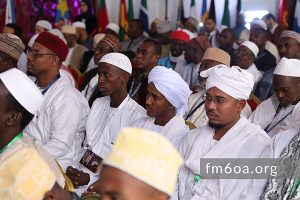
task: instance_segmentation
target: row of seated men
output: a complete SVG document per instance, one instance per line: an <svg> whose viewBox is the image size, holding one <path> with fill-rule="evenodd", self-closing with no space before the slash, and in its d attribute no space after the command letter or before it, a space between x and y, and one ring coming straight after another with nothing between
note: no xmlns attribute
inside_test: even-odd
<svg viewBox="0 0 300 200"><path fill-rule="evenodd" d="M134 70L128 57L120 52L120 44L117 38L109 34L105 35L97 44L94 61L97 66L93 68L96 72L88 82L82 93L78 91L70 79L67 66L62 67L69 50L63 34L57 30L41 32L27 51L26 73L32 76L33 81L28 79L24 73L16 69L18 61L25 48L20 39L11 34L0 34L2 64L1 69L3 121L3 135L0 158L7 165L3 165L3 174L9 170L16 158L8 149L19 151L18 146L23 138L40 148L39 153L45 155L53 172L57 172L56 182L63 182L51 157L56 160L76 188L76 193L80 195L89 187L103 195L110 193L103 189L106 184L101 182L102 171L99 178L99 169L117 144L118 133L124 127L137 127L157 132L166 137L179 152L184 162L178 173L174 172L173 183L177 182L176 187L167 191L157 185L160 181L150 183L142 176L121 167L113 164L108 165L130 174L166 194L163 198L182 199L219 199L268 198L278 194L280 199L290 195L297 200L297 192L291 193L296 181L292 179L284 182L273 179L269 182L263 181L230 179L226 180L194 179L201 176L199 159L204 158L249 158L297 156L297 144L299 129L297 106L299 100L299 49L290 50L279 62L272 74L273 86L275 94L256 108L251 106L249 99L255 84L255 75L242 66L231 66L231 56L219 48L211 48L208 39L201 36L190 39L184 30L173 31L171 35L174 45L170 52L185 51L184 58L191 56L194 60L201 59L195 71L176 66L172 68L158 65L162 49L157 40L149 39L143 40L137 51ZM257 44L247 40L238 47L236 58L243 61L248 57L252 64L259 51ZM299 34L291 31L284 31L281 36L279 43L294 42L299 46ZM102 97L94 99L91 109L84 95L88 93L89 86L99 91ZM146 159L137 164L142 168L144 164L148 172L149 164ZM201 119L198 125L196 120L191 123L187 122L191 116ZM205 50L203 56L196 50L201 44ZM130 157L126 157L126 152L123 148L122 158L126 158L125 163L130 162ZM3 186L4 196L10 184L6 182ZM196 75L195 85L190 85L192 79ZM156 164L167 159L163 155ZM191 89L195 91L193 95Z"/></svg>

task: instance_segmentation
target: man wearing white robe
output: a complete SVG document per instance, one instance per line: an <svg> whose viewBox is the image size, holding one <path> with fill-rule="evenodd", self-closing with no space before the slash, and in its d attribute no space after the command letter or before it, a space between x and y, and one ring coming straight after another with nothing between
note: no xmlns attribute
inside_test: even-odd
<svg viewBox="0 0 300 200"><path fill-rule="evenodd" d="M33 137L36 141L39 144L57 160L64 170L69 166L81 145L85 134L85 125L89 110L87 102L77 89L60 76L59 69L68 52L68 47L60 38L53 34L48 32L42 32L36 39L31 49L28 54L27 70L37 78L36 83L43 95L45 100L38 110L30 124L25 128L24 133Z"/></svg>
<svg viewBox="0 0 300 200"><path fill-rule="evenodd" d="M185 111L184 118L192 123L197 127L203 126L207 124L208 120L208 118L205 111L204 105L204 101L203 97L205 93L206 78L204 78L199 75L198 77L199 81L199 87L195 89L196 93L192 94L189 99L188 104ZM214 67L214 66L219 64L223 64L229 67L230 67L230 55L226 52L220 49L216 48L208 48L205 52L202 59L199 70L199 73L210 68ZM250 107L247 103L246 105L243 110L242 109L241 115L247 118L251 115L252 112Z"/></svg>
<svg viewBox="0 0 300 200"><path fill-rule="evenodd" d="M101 160L105 159L108 154L111 150L115 142L115 140L121 128L125 127L137 119L147 116L145 109L132 99L129 96L127 92L127 83L132 72L132 67L128 57L120 53L108 53L100 59L98 72L99 76L98 83L100 90L104 96L95 100L91 109L86 125L86 138L84 142L84 147L76 156L72 165L74 167L68 167L67 172L68 177L70 178L76 187L80 187L76 192L80 194L87 189L87 186L95 182L99 177L98 172L94 173L79 162L88 148L90 150L95 154L100 157Z"/></svg>
<svg viewBox="0 0 300 200"><path fill-rule="evenodd" d="M300 98L300 72L299 68L300 64L300 60L296 59L292 59L282 58L276 67L273 76L273 86L275 93L273 96L261 103L253 113L249 119L252 122L259 125L272 137L276 135L280 131L285 130L289 128L289 122L294 111L295 106L298 106Z"/></svg>
<svg viewBox="0 0 300 200"><path fill-rule="evenodd" d="M190 89L186 82L182 79L180 75L174 71L163 66L155 66L150 72L148 76L148 84L146 102L146 108L148 117L142 118L134 122L132 126L150 130L155 131L162 134L172 142L175 147L178 147L182 139L189 131L189 127L185 123L185 121L182 116L186 104L191 93Z"/></svg>
<svg viewBox="0 0 300 200"><path fill-rule="evenodd" d="M248 99L254 84L252 75L246 71L234 66L230 68L220 65L210 70L202 72L203 76L208 78L206 82L206 91L205 109L209 119L209 124L205 126L192 130L183 140L179 147L179 151L184 158L185 163L180 171L176 190L171 199L240 199L246 193L252 179L206 179L203 177L199 180L195 179L195 176L201 177L200 168L201 158L259 158L264 150L268 147L270 140L269 136L258 126L249 122L248 120L240 116L241 111L245 105L245 99Z"/></svg>

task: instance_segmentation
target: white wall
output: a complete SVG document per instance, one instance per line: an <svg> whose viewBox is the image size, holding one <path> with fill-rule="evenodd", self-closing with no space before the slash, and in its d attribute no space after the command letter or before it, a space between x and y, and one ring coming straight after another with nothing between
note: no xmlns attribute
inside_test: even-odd
<svg viewBox="0 0 300 200"><path fill-rule="evenodd" d="M279 13L279 0L242 0L242 10L252 11L253 10L267 10L271 13L272 13L276 18Z"/></svg>

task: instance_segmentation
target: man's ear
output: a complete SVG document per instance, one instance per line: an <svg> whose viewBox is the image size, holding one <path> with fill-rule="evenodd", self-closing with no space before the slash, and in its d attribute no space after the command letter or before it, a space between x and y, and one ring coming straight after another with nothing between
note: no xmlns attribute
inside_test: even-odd
<svg viewBox="0 0 300 200"><path fill-rule="evenodd" d="M238 100L237 104L238 108L238 111L241 112L244 108L246 104L246 100Z"/></svg>
<svg viewBox="0 0 300 200"><path fill-rule="evenodd" d="M6 121L6 125L9 127L15 126L19 124L21 124L22 117L23 117L21 113L20 112L12 111L11 111L9 116L7 120Z"/></svg>

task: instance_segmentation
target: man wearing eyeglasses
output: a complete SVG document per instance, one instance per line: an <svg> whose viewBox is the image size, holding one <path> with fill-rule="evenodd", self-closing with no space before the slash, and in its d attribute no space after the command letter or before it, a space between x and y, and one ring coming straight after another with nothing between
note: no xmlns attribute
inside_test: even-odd
<svg viewBox="0 0 300 200"><path fill-rule="evenodd" d="M79 149L84 137L86 119L89 112L89 107L84 97L68 82L60 76L59 69L68 52L68 46L57 36L48 32L42 32L36 39L32 47L28 52L27 59L28 59L27 66L28 71L36 77L36 83L44 97L45 100L30 124L25 128L24 133L31 136L60 163L63 169L70 165L78 149Z"/></svg>
<svg viewBox="0 0 300 200"><path fill-rule="evenodd" d="M230 67L230 55L226 52L218 48L208 48L205 52L202 59L199 69L198 80L199 78L199 85L195 93L190 96L188 104L185 111L184 118L195 125L197 127L203 126L207 124L208 122L208 118L205 111L204 104L203 95L205 95L206 79L206 78L200 76L200 73L213 67L220 64L227 65L225 66ZM252 112L250 107L247 103L241 113L244 117L248 118L251 114Z"/></svg>
<svg viewBox="0 0 300 200"><path fill-rule="evenodd" d="M185 162L179 173L177 190L174 194L172 199L180 199L184 200L191 199L241 199L246 192L251 183L251 179L210 179L205 177L211 172L200 171L200 163L205 161L199 159L206 158L257 158L261 157L262 152L267 148L271 140L269 136L258 126L251 123L245 118L241 116L241 112L245 105L254 85L253 76L248 72L236 66L229 67L222 65L218 65L211 69L202 72L202 76L208 77L206 81L205 110L209 120L207 125L193 130L185 137L179 147L179 151L184 158Z"/></svg>
<svg viewBox="0 0 300 200"><path fill-rule="evenodd" d="M12 68L16 68L17 67L17 63L20 57L22 52L24 51L25 47L23 43L19 37L15 35L8 33L0 33L0 64L1 62L0 69L0 73L1 73L8 70Z"/></svg>

